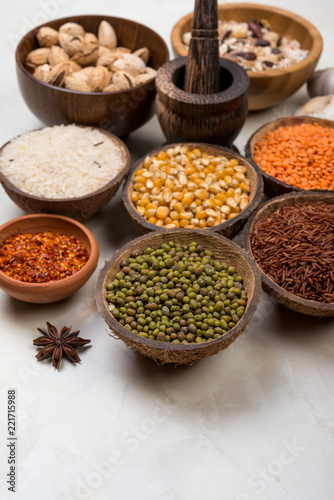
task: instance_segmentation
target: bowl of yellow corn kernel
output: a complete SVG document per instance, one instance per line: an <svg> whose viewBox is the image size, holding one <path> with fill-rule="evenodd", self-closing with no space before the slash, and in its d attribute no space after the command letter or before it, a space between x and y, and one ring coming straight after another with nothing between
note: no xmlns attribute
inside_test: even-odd
<svg viewBox="0 0 334 500"><path fill-rule="evenodd" d="M154 150L137 161L132 168L123 187L123 201L128 212L141 232L145 233L159 229L172 230L176 228L205 229L218 232L228 238L232 238L241 230L247 219L260 203L263 190L262 176L257 168L240 155L224 147L202 143L181 143L167 145Z"/></svg>

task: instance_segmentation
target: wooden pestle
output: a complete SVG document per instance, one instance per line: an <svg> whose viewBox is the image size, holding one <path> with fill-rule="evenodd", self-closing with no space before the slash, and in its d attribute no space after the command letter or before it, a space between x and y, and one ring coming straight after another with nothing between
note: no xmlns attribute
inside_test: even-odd
<svg viewBox="0 0 334 500"><path fill-rule="evenodd" d="M196 0L191 33L192 37L190 43L186 66L183 90L187 92L197 94L211 94L219 92L220 86L219 42L218 35L218 11L217 0Z"/></svg>

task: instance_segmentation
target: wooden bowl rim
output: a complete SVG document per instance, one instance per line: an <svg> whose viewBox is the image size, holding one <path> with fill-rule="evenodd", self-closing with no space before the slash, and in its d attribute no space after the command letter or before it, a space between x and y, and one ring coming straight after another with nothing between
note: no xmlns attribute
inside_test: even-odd
<svg viewBox="0 0 334 500"><path fill-rule="evenodd" d="M262 217L263 212L269 207L273 207L271 213L281 206L278 202L285 201L295 200L296 204L305 201L312 201L316 196L316 201L319 201L319 195L313 191L314 192L304 192L296 193L294 192L275 197L269 200L265 203L250 217L243 230L243 245L245 250L255 263L261 275L261 280L266 284L268 288L272 290L277 294L288 300L289 302L303 306L304 310L311 309L317 309L321 312L329 311L334 313L334 304L320 302L304 299L285 290L272 280L261 268L258 264L253 254L250 239L253 233L254 228L256 224ZM334 206L334 194L330 194L324 195L322 201L332 201ZM289 204L284 202L284 206Z"/></svg>
<svg viewBox="0 0 334 500"><path fill-rule="evenodd" d="M47 88L66 93L81 95L96 96L100 98L105 96L125 94L129 94L133 91L143 87L147 88L151 85L154 85L155 77L148 81L134 86L128 89L124 89L111 92L92 92L72 90L50 84L42 81L33 76L27 69L21 61L19 57L19 54L21 47L27 38L31 36L35 36L40 28L49 26L50 23L59 22L72 22L79 17L82 18L86 17L89 18L99 18L103 17L106 21L111 22L110 20L121 21L126 21L131 25L135 25L148 30L156 35L160 40L162 46L166 54L166 63L169 59L169 50L166 43L160 35L149 27L141 23L129 19L113 16L107 16L92 14L82 14L84 15L79 15L54 19L48 21L39 25L31 30L22 37L17 46L15 53L15 57L16 63L20 70L29 78Z"/></svg>
<svg viewBox="0 0 334 500"><path fill-rule="evenodd" d="M120 331L122 335L127 337L136 343L145 345L147 348L162 349L169 351L181 351L185 349L188 351L197 351L208 346L207 342L196 344L177 344L162 342L156 340L145 338L131 332L121 325L112 315L106 306L106 302L103 298L103 289L106 277L110 269L124 252L132 248L136 248L137 243L145 240L152 241L152 238L161 235L165 235L166 231L155 231L154 233L150 233L139 237L129 242L111 256L100 270L96 286L95 298L98 310L100 314L113 332ZM248 266L253 276L254 282L254 287L252 291L252 296L247 304L246 309L244 314L235 327L232 328L219 338L210 341L209 345L218 344L234 336L238 330L242 329L243 325L248 322L255 312L259 303L262 289L261 286L261 276L256 266L254 266L252 259L241 247L232 241L216 233L210 233L210 237L217 239L217 244L223 242L232 248L235 252L239 253ZM207 234L205 230L197 230L176 228L176 229L167 230L171 238L177 238L177 234L184 233L193 234L195 240L196 234L200 234L205 237Z"/></svg>
<svg viewBox="0 0 334 500"><path fill-rule="evenodd" d="M317 59L321 54L323 47L323 42L321 34L314 25L304 18L287 10L276 7L263 4L249 3L227 3L218 5L218 12L228 10L239 10L247 8L252 8L262 10L279 14L293 20L303 26L309 33L313 41L313 45L307 57L301 61L285 68L272 69L267 71L248 71L247 73L251 81L260 79L266 77L277 77L293 73L306 67ZM180 19L174 26L171 33L171 43L173 48L178 56L183 56L188 54L183 47L182 38L182 29L185 23L192 19L193 13L191 12Z"/></svg>
<svg viewBox="0 0 334 500"><path fill-rule="evenodd" d="M206 232L215 233L227 228L232 227L235 223L248 217L256 208L260 204L263 192L263 180L260 172L256 164L251 163L248 159L228 148L221 146L207 143L189 142L183 142L179 143L173 143L158 147L148 153L136 161L130 170L124 183L122 193L122 197L124 205L132 219L137 220L140 225L152 232L161 231L170 231L170 229L163 229L156 225L149 222L137 212L129 196L129 191L135 171L139 169L140 166L144 161L147 156L155 155L161 151L179 146L203 147L208 147L230 155L239 158L249 166L255 174L257 180L254 195L248 206L235 217L215 226L213 226L204 230Z"/></svg>
<svg viewBox="0 0 334 500"><path fill-rule="evenodd" d="M0 149L0 157L5 147L14 140L27 134L27 133L40 131L46 128L52 128L57 126L61 126L65 127L74 125L77 127L95 129L106 135L112 140L118 144L124 154L125 158L120 172L111 180L106 184L97 190L80 197L64 198L54 198L56 199L40 197L27 193L16 187L0 170L0 183L4 184L12 191L22 197L33 200L37 202L44 202L51 203L54 205L71 202L87 200L97 195L104 193L123 180L127 174L130 166L131 156L129 150L124 142L120 138L108 131L98 127L88 125L72 124L65 124L63 125L57 125L41 127L18 135L6 142Z"/></svg>
<svg viewBox="0 0 334 500"><path fill-rule="evenodd" d="M224 105L240 98L248 91L250 84L248 74L237 62L229 60L225 58L219 58L220 69L224 69L229 72L232 77L232 84L224 90L211 94L196 94L196 107L202 107L206 109L208 105L216 106L222 104ZM186 67L187 57L179 57L167 62L159 68L156 77L156 83L157 91L160 95L165 94L169 101L181 102L184 106L194 106L193 102L189 102L189 93L176 85L173 81L173 74L182 67Z"/></svg>
<svg viewBox="0 0 334 500"><path fill-rule="evenodd" d="M316 189L308 190L297 187L280 180L272 176L263 170L255 161L253 157L252 142L256 135L264 129L273 125L272 130L279 128L284 121L288 119L290 121L292 120L296 122L296 125L303 123L317 123L321 126L326 126L334 129L334 121L326 119L300 115L301 116L288 116L276 119L261 126L250 136L245 146L245 155L248 160L259 169L261 175L271 183L287 190L304 193L322 193L327 194L334 193L334 190L324 190Z"/></svg>
<svg viewBox="0 0 334 500"><path fill-rule="evenodd" d="M97 265L99 256L99 248L96 240L93 235L84 225L77 221L68 217L51 214L29 214L12 219L8 221L0 226L0 236L3 230L11 227L22 221L29 221L29 219L38 219L43 221L43 219L52 219L66 222L80 230L87 238L91 247L88 261L86 263L77 273L60 280L43 283L29 283L20 281L13 278L0 271L0 283L4 283L12 288L17 288L26 290L28 293L37 289L46 291L50 289L55 290L60 290L65 284L73 284L78 281L86 275L87 275L86 281L87 281ZM10 235L19 234L17 231L13 231Z"/></svg>

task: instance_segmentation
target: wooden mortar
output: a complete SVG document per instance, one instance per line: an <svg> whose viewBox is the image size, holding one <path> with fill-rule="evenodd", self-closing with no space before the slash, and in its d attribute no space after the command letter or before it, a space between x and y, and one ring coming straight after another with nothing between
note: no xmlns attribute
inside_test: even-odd
<svg viewBox="0 0 334 500"><path fill-rule="evenodd" d="M249 86L249 79L245 70L235 62L219 57L218 26L217 0L196 0L192 29L192 39L190 44L188 58L182 57L166 63L158 71L156 79L156 87L157 91L156 104L157 115L163 132L168 142L205 142L230 147L241 129L247 117L247 93Z"/></svg>

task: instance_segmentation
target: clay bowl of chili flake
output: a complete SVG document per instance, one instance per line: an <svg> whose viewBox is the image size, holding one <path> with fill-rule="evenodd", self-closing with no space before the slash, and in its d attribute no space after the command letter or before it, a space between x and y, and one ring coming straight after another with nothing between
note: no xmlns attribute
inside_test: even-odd
<svg viewBox="0 0 334 500"><path fill-rule="evenodd" d="M84 285L91 276L96 268L99 256L98 245L94 237L88 229L80 223L67 217L43 214L21 216L11 220L0 226L0 288L10 296L23 301L33 303L49 303L58 301L69 297Z"/></svg>
<svg viewBox="0 0 334 500"><path fill-rule="evenodd" d="M269 198L293 192L315 192L323 195L334 193L334 121L308 116L287 116L263 125L251 135L245 147L245 156L253 165L257 166L263 178L265 193Z"/></svg>

